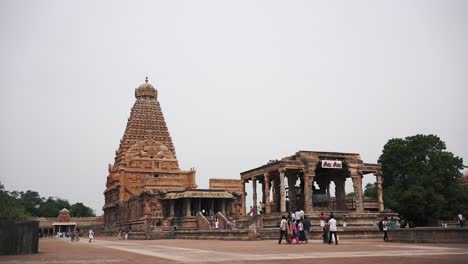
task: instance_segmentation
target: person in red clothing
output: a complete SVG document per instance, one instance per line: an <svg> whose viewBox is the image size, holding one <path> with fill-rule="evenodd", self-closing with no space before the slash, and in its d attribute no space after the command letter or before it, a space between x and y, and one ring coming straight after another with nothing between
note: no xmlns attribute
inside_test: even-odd
<svg viewBox="0 0 468 264"><path fill-rule="evenodd" d="M322 212L319 219L320 219L320 226L322 229L325 225L325 218L323 214L323 212Z"/></svg>

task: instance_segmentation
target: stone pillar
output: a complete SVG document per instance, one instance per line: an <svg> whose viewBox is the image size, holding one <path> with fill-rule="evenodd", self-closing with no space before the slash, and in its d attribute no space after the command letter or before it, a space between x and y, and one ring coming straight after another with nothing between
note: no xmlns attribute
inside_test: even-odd
<svg viewBox="0 0 468 264"><path fill-rule="evenodd" d="M216 214L214 204L214 199L211 199L210 204L211 207L210 210L214 216Z"/></svg>
<svg viewBox="0 0 468 264"><path fill-rule="evenodd" d="M222 199L221 202L221 213L224 215L226 215L226 200Z"/></svg>
<svg viewBox="0 0 468 264"><path fill-rule="evenodd" d="M335 186L336 205L336 209L341 210L342 210L346 209L345 200L345 178L340 176L336 176L334 180Z"/></svg>
<svg viewBox="0 0 468 264"><path fill-rule="evenodd" d="M172 216L173 218L174 214L174 206L175 200L173 200L171 199L169 203L170 203L170 216Z"/></svg>
<svg viewBox="0 0 468 264"><path fill-rule="evenodd" d="M289 193L288 191L289 201L289 211L296 209L296 195L295 184L297 180L297 176L295 174L291 174L287 176L288 182L288 187Z"/></svg>
<svg viewBox="0 0 468 264"><path fill-rule="evenodd" d="M363 199L362 180L362 173L358 172L358 170L356 169L351 169L350 167L350 171L354 189L356 201L356 211L359 212L364 212Z"/></svg>
<svg viewBox="0 0 468 264"><path fill-rule="evenodd" d="M246 198L245 181L243 180L241 180L242 190L241 198L242 206L241 211L242 209L241 214L242 215L246 215Z"/></svg>
<svg viewBox="0 0 468 264"><path fill-rule="evenodd" d="M271 214L270 196L270 180L269 173L264 173L264 177L265 195L265 214Z"/></svg>
<svg viewBox="0 0 468 264"><path fill-rule="evenodd" d="M377 190L378 204L378 208L379 212L383 212L384 210L383 194L382 183L382 176L380 171L379 171L375 173L377 184Z"/></svg>
<svg viewBox="0 0 468 264"><path fill-rule="evenodd" d="M252 177L252 181L253 195L253 207L255 211L256 214L258 214L257 201L257 188L256 181L255 177Z"/></svg>
<svg viewBox="0 0 468 264"><path fill-rule="evenodd" d="M315 166L309 166L304 169L304 211L309 213L314 211L313 210L313 193L312 188L313 182L315 175Z"/></svg>
<svg viewBox="0 0 468 264"><path fill-rule="evenodd" d="M280 198L280 211L281 213L285 213L286 211L286 206L285 193L285 189L284 180L286 169L282 168L280 169L279 170L279 174Z"/></svg>
<svg viewBox="0 0 468 264"><path fill-rule="evenodd" d="M186 211L186 216L189 217L191 216L191 200L192 199L189 198L185 199Z"/></svg>

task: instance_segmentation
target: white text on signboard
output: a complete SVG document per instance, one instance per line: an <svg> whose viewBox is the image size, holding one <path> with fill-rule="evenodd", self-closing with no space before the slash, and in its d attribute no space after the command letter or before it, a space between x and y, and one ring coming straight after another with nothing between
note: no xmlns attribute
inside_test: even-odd
<svg viewBox="0 0 468 264"><path fill-rule="evenodd" d="M322 160L322 168L332 168L341 169L342 167L342 161L328 160Z"/></svg>

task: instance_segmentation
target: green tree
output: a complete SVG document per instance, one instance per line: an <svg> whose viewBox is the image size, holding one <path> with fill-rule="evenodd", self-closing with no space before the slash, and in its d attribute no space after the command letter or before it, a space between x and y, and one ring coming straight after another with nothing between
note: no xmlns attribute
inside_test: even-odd
<svg viewBox="0 0 468 264"><path fill-rule="evenodd" d="M15 196L10 194L9 192L5 190L3 185L0 182L0 220L28 220L32 217L26 212L26 210L22 204Z"/></svg>
<svg viewBox="0 0 468 264"><path fill-rule="evenodd" d="M376 199L377 199L377 183L368 183L365 187L364 196L369 198Z"/></svg>
<svg viewBox="0 0 468 264"><path fill-rule="evenodd" d="M48 197L38 209L38 216L43 217L57 217L59 213L60 210L64 208L69 209L70 209L70 205L68 201L66 200L54 197Z"/></svg>
<svg viewBox="0 0 468 264"><path fill-rule="evenodd" d="M384 147L383 152L379 159L379 163L382 164L382 185L386 206L398 212L408 219L413 221L418 225L425 225L439 219L453 219L458 210L468 211L468 191L463 189L460 183L461 171L463 167L463 162L461 158L455 156L450 152L446 151L446 144L434 135L417 135L412 137L390 139Z"/></svg>
<svg viewBox="0 0 468 264"><path fill-rule="evenodd" d="M40 197L39 193L34 191L28 190L29 191L19 193L19 199L21 203L29 214L33 216L38 216L38 211L40 207L43 203L43 198Z"/></svg>
<svg viewBox="0 0 468 264"><path fill-rule="evenodd" d="M70 206L70 213L72 217L91 217L95 216L95 215L94 211L90 208L84 205L82 204L84 203L76 203Z"/></svg>

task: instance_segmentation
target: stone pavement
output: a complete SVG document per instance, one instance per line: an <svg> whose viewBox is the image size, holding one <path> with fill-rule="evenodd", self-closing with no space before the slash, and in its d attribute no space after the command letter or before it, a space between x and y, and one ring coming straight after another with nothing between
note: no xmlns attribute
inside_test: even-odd
<svg viewBox="0 0 468 264"><path fill-rule="evenodd" d="M136 262L140 264L147 263L291 263L291 260L295 263L366 263L370 262L381 263L437 263L468 263L468 245L403 244L395 243L385 243L378 240L349 240L343 241L338 245L328 245L316 240L308 244L290 245L278 245L276 241L228 241L194 240L118 240L114 238L103 238L90 243L83 239L76 244L64 239L41 239L39 247L40 254L34 255L0 257L0 264L23 263L27 264L60 263L68 264L95 263L127 263Z"/></svg>

